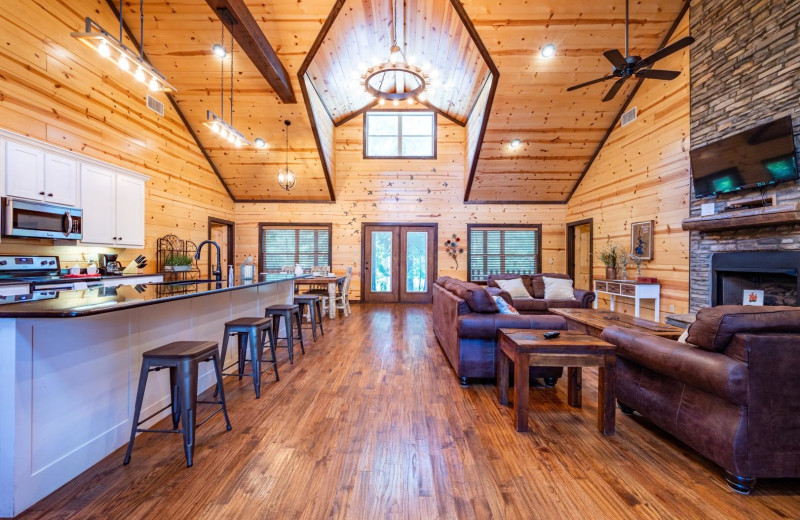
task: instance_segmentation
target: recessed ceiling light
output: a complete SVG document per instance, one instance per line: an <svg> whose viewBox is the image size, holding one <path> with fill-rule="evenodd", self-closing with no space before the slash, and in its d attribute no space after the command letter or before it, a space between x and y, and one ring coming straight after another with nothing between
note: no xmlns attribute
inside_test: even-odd
<svg viewBox="0 0 800 520"><path fill-rule="evenodd" d="M544 58L550 58L554 56L556 51L555 46L552 44L547 44L542 48L541 52L541 56Z"/></svg>
<svg viewBox="0 0 800 520"><path fill-rule="evenodd" d="M212 48L213 52L217 57L221 58L225 58L227 54L225 47L220 44L215 44Z"/></svg>
<svg viewBox="0 0 800 520"><path fill-rule="evenodd" d="M512 149L515 149L519 147L522 143L520 139L512 139L509 145Z"/></svg>
<svg viewBox="0 0 800 520"><path fill-rule="evenodd" d="M266 147L266 143L264 139L260 138L256 138L254 142L256 147L258 148L262 148L262 149Z"/></svg>

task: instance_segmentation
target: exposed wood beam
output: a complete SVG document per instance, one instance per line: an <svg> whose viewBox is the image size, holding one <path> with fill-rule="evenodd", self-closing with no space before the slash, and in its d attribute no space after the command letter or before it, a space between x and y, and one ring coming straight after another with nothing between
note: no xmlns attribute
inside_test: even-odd
<svg viewBox="0 0 800 520"><path fill-rule="evenodd" d="M287 71L243 0L206 0L208 4L214 11L223 23L225 22L224 8L236 22L231 29L232 35L245 53L284 103L297 103L289 75Z"/></svg>
<svg viewBox="0 0 800 520"><path fill-rule="evenodd" d="M235 197L221 175L218 169L199 140L196 134L178 105L173 95L168 92L164 92L164 94L179 117L194 141L210 167L217 177L228 195L232 201L236 202ZM135 48L140 48L140 44L136 38L128 25L123 18L123 27L126 34L133 44ZM114 14L115 18L120 18L120 12L114 0L105 0ZM146 62L150 62L143 50L142 57Z"/></svg>
<svg viewBox="0 0 800 520"><path fill-rule="evenodd" d="M565 201L569 202L596 159L602 149L624 113L628 108L644 80L638 79L621 108L584 169ZM679 24L688 11L691 0L686 0L683 5L678 15L658 48L660 49L667 45L675 32Z"/></svg>

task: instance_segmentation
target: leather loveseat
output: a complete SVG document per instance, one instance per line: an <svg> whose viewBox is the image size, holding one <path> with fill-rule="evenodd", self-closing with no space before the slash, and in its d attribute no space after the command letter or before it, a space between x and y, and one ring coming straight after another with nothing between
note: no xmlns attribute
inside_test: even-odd
<svg viewBox="0 0 800 520"><path fill-rule="evenodd" d="M435 335L462 385L467 386L469 378L496 378L498 361L497 330L503 328L566 330L566 322L562 317L554 315L522 315L500 314L490 292L500 292L471 283L444 276L436 281L433 287L433 327ZM554 385L563 372L562 367L532 367L531 377L543 378L548 386Z"/></svg>
<svg viewBox="0 0 800 520"><path fill-rule="evenodd" d="M749 493L758 478L800 477L800 307L765 307L720 306L701 310L690 328L686 344L614 326L605 329L601 338L617 346L616 395L623 414L637 412L723 468L728 486L741 493Z"/></svg>
<svg viewBox="0 0 800 520"><path fill-rule="evenodd" d="M489 275L487 282L489 287L500 289L496 281L521 278L524 285L532 297L528 299L512 299L509 293L501 290L500 295L511 304L522 314L546 314L549 308L590 308L596 297L595 292L578 289L574 289L575 300L545 299L545 285L542 277L565 279L570 279L569 275L557 273L540 273L535 275L503 274Z"/></svg>

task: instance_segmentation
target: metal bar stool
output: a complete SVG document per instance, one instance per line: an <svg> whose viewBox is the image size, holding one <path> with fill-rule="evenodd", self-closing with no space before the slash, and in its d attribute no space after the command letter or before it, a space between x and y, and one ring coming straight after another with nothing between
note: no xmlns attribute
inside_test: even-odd
<svg viewBox="0 0 800 520"><path fill-rule="evenodd" d="M279 340L286 340L289 354L290 364L293 364L293 347L295 339L299 339L302 353L305 355L300 313L298 304L277 304L265 308L265 316L273 319L273 328L276 348ZM285 324L287 337L283 338L279 337L280 323L282 317ZM297 336L294 336L292 329L292 315L296 318Z"/></svg>
<svg viewBox="0 0 800 520"><path fill-rule="evenodd" d="M303 294L294 296L294 303L298 305L299 307L301 317L305 314L304 310L307 305L309 314L313 339L315 342L317 339L317 326L318 326L322 335L324 335L322 320L323 315L321 303L321 297L315 294Z"/></svg>
<svg viewBox="0 0 800 520"><path fill-rule="evenodd" d="M225 323L225 327L222 345L221 361L223 376L238 376L240 381L243 377L252 377L255 391L256 398L260 398L261 374L269 368L261 369L261 362L271 363L275 373L275 380L279 381L277 362L275 351L275 341L272 326L272 321L269 317L261 318L254 318L246 317L230 321ZM238 361L225 367L225 361L227 353L228 342L231 335L236 335L238 339ZM248 342L250 349L251 374L244 374ZM263 351L268 338L272 358L268 360L263 360ZM238 363L238 373L223 373L228 369Z"/></svg>
<svg viewBox="0 0 800 520"><path fill-rule="evenodd" d="M143 357L130 438L123 464L129 464L135 438L137 432L173 433L182 433L187 466L191 468L193 461L195 429L222 410L228 432L231 428L227 412L218 353L218 343L211 341L177 341L143 353ZM149 372L165 369L169 369L170 377L171 403L141 421L139 420L147 380ZM199 362L212 361L215 370L220 399L219 401L197 401ZM168 408L171 408L173 429L169 430L138 428L142 424ZM197 403L222 405L197 424L196 421L196 409ZM177 428L180 420L181 428Z"/></svg>

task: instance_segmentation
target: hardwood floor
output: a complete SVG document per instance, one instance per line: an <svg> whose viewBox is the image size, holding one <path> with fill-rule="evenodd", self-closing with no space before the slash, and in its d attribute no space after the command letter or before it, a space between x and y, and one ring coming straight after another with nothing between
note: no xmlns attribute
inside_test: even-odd
<svg viewBox="0 0 800 520"><path fill-rule="evenodd" d="M325 336L316 343L307 342L306 355L296 354L295 364L289 366L285 349L279 351L281 382L266 378L259 401L254 398L250 380L225 379L232 430L227 432L219 415L198 430L194 467L187 468L178 435L140 435L129 466L122 466L123 447L28 511L20 518L210 518L295 518L422 519L457 518L557 519L666 518L739 519L800 518L800 480L762 480L752 496L740 496L727 489L717 467L640 419L617 414L617 436L604 438L596 429L596 369L585 369L583 409L567 406L565 377L554 389L536 388L531 391L530 433L515 432L511 408L498 406L494 384L477 384L462 390L432 332L430 305L354 305L351 318L325 321Z"/></svg>

